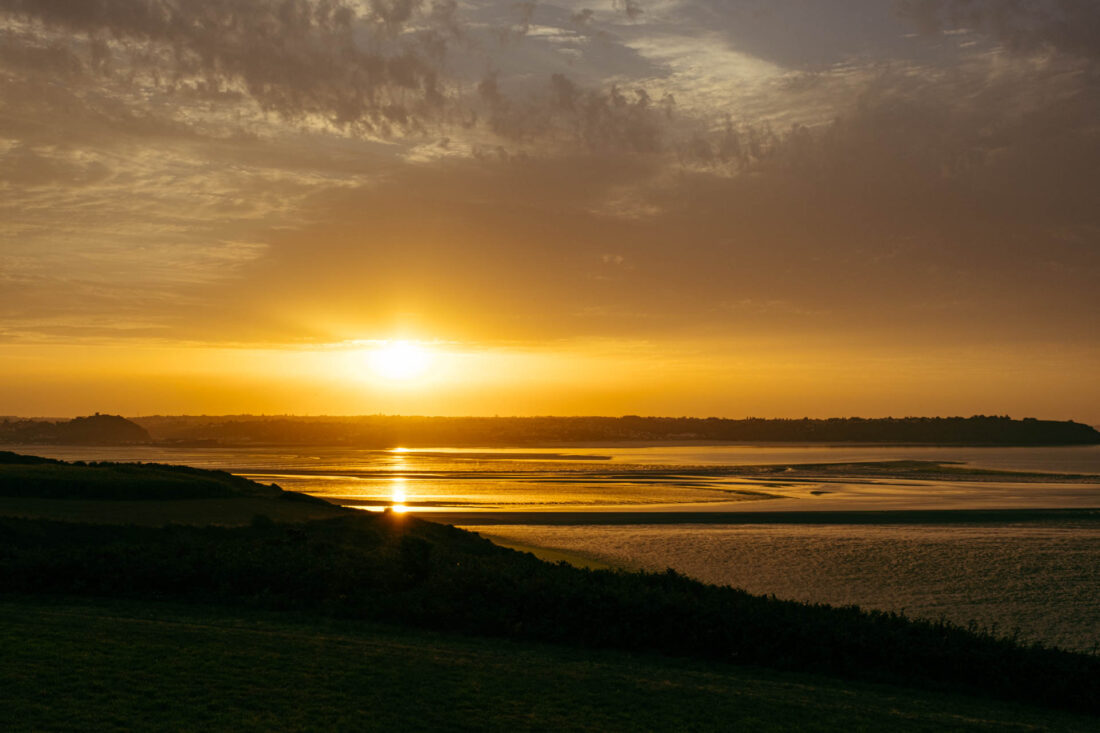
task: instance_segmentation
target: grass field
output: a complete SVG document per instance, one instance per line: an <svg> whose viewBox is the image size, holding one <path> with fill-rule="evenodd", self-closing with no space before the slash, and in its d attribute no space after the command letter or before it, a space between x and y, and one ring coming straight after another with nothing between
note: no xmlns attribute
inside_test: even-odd
<svg viewBox="0 0 1100 733"><path fill-rule="evenodd" d="M0 597L0 729L7 731L58 730L521 730L967 731L1096 731L1097 719L997 702L755 669L639 655L480 639L264 612L153 603Z"/></svg>

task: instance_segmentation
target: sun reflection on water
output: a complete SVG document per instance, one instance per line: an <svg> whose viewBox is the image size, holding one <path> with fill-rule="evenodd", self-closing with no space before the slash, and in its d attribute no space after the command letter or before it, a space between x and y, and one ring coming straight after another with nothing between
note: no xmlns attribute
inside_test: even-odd
<svg viewBox="0 0 1100 733"><path fill-rule="evenodd" d="M391 507L394 512L400 513L404 513L408 511L407 503L407 479L402 476L397 476L392 478L393 484L391 491Z"/></svg>

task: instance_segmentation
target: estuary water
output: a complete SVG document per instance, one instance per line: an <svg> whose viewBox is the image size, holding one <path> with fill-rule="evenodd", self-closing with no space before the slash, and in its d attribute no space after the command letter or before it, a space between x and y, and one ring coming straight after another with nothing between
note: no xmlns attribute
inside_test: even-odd
<svg viewBox="0 0 1100 733"><path fill-rule="evenodd" d="M698 579L789 599L901 612L913 618L945 619L964 626L970 625L1078 651L1097 651L1100 644L1100 522L1047 521L1006 524L897 525L719 524L585 526L551 525L472 525L464 527L508 544L562 549L614 564L655 571L670 567Z"/></svg>
<svg viewBox="0 0 1100 733"><path fill-rule="evenodd" d="M1100 446L1023 448L787 445L561 446L515 449L354 450L316 447L167 449L153 446L107 448L22 445L0 448L66 459L164 462L221 469L368 511L390 507L457 524L507 543L557 549L627 567L663 570L668 567L700 579L785 598L903 612L914 617L951 620L1077 650L1094 650L1100 643L1100 461ZM887 461L939 462L943 467L901 463L886 470L869 470L860 464ZM968 468L1015 472L1010 474L968 474ZM750 467L785 465L774 472Z"/></svg>
<svg viewBox="0 0 1100 733"><path fill-rule="evenodd" d="M514 449L497 448L362 450L339 448L248 447L183 449L155 447L0 446L1 449L65 459L161 462L224 470L369 510L399 504L411 511L440 512L628 511L699 512L1075 508L1100 508L1100 483L1095 479L1042 480L1008 475L993 481L988 475L979 481L943 472L886 471L878 475L858 475L848 471L827 469L828 465L891 461L942 462L952 469L988 469L1000 471L1100 475L1100 446L992 448L900 446L749 445L708 446L682 445L648 447L568 446ZM825 467L750 476L737 467L812 464Z"/></svg>

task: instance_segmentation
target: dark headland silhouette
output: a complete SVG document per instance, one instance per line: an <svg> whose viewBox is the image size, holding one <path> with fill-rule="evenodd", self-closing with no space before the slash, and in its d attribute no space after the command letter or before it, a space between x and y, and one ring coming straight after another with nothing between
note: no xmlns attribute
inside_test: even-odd
<svg viewBox="0 0 1100 733"><path fill-rule="evenodd" d="M145 428L121 416L95 413L95 415L57 422L23 419L4 419L0 424L0 442L27 444L117 445L143 444L154 442Z"/></svg>

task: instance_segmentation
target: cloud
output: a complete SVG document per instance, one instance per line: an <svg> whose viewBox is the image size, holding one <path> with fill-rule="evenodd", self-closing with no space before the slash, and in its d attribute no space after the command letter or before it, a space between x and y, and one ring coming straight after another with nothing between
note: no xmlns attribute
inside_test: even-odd
<svg viewBox="0 0 1100 733"><path fill-rule="evenodd" d="M14 73L8 83L70 79L71 95L87 109L89 96L125 108L125 116L196 129L231 120L246 128L267 124L265 114L302 127L328 127L345 134L421 145L429 138L469 138L476 144L485 133L505 135L505 142L532 142L544 135L552 145L570 128L580 144L653 149L655 133L639 122L649 94L642 85L607 83L608 71L628 78L653 72L652 65L608 34L590 36L579 33L572 14L552 6L545 9L533 2L468 8L465 16L454 0L373 0L361 6L348 0L95 0L84 3L0 0L0 63ZM575 87L585 107L570 110L555 104L562 78ZM485 98L485 67L498 77L494 99ZM502 29L509 40L499 47L489 40ZM556 117L549 125L542 118L548 111ZM48 98L53 92L44 89L35 99ZM95 104L95 115L103 116L102 103Z"/></svg>
<svg viewBox="0 0 1100 733"><path fill-rule="evenodd" d="M876 2L866 23L836 3L648 3L640 23L573 5L425 2L89 0L85 3L0 1L5 36L0 44L0 223L5 290L0 299L6 324L65 337L117 320L190 340L335 340L373 335L405 320L486 339L648 336L656 334L865 334L921 340L1085 335L1097 303L1095 172L1100 166L1097 77L1083 54L1023 53L935 37L905 38L917 11ZM508 44L496 42L499 28L512 29Z"/></svg>
<svg viewBox="0 0 1100 733"><path fill-rule="evenodd" d="M640 5L636 0L612 0L612 7L621 12L632 21L637 20L643 15L644 11Z"/></svg>
<svg viewBox="0 0 1100 733"><path fill-rule="evenodd" d="M595 14L593 10L586 8L584 8L571 15L571 21L580 26L587 26L592 20Z"/></svg>
<svg viewBox="0 0 1100 733"><path fill-rule="evenodd" d="M244 266L239 282L210 284L211 321L233 333L241 321L265 332L328 341L387 331L397 322L466 339L549 340L585 337L663 338L691 334L709 337L862 338L918 344L1087 338L1097 297L1092 283L1100 276L1100 254L1093 245L1100 222L1089 200L1096 149L1078 142L1059 152L1032 134L1034 109L1021 110L988 139L977 133L1007 110L1007 100L989 107L1012 83L958 111L941 93L943 78L914 78L885 75L850 112L823 129L776 133L732 174L714 166L670 166L668 154L594 154L590 151L460 160L394 172L385 182L316 199L311 224L280 234L264 257Z"/></svg>
<svg viewBox="0 0 1100 733"><path fill-rule="evenodd" d="M602 152L627 151L641 153L653 153L661 151L664 145L665 121L675 106L671 96L655 102L642 87L626 91L614 85L603 91L582 88L564 74L556 73L551 75L543 93L526 102L510 103L500 93L496 75L487 76L479 86L479 92L490 109L490 129L507 140L518 142L533 141L541 148L554 144L570 150L581 149Z"/></svg>
<svg viewBox="0 0 1100 733"><path fill-rule="evenodd" d="M787 0L781 3L764 0L685 0L664 13L675 23L698 32L719 33L731 48L790 70L823 69L855 59L876 59L909 55L915 50L901 36L910 29L897 15L893 3L886 0L846 0L842 2L817 0Z"/></svg>
<svg viewBox="0 0 1100 733"><path fill-rule="evenodd" d="M966 29L990 35L1012 51L1027 53L1044 50L1054 50L1095 59L1100 58L1100 5L1090 0L1027 0L1023 2L1011 2L1004 0L901 0L900 13L915 23L923 33L934 34L953 29Z"/></svg>
<svg viewBox="0 0 1100 733"><path fill-rule="evenodd" d="M70 58L80 57L86 67L119 68L119 73L144 76L162 89L240 90L264 110L295 120L316 115L336 125L376 132L418 128L442 102L437 69L417 43L417 35L406 38L402 32L412 24L438 24L436 42L454 27L445 5L435 5L430 13L419 13L421 3L410 0L374 0L361 15L354 4L340 0L313 2L306 0L242 0L230 3L213 0L89 0L83 2L0 0L0 12L18 21L34 23L38 44L47 48L68 47Z"/></svg>
<svg viewBox="0 0 1100 733"><path fill-rule="evenodd" d="M101 161L96 160L88 161L75 160L69 156L39 152L21 144L17 144L4 153L0 154L0 184L24 187L37 187L57 185L85 185L98 183L109 177L111 173L110 169Z"/></svg>

